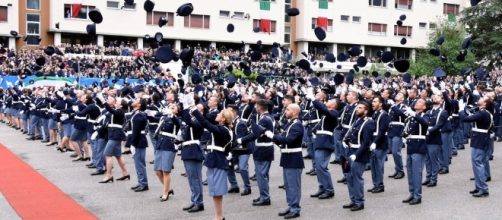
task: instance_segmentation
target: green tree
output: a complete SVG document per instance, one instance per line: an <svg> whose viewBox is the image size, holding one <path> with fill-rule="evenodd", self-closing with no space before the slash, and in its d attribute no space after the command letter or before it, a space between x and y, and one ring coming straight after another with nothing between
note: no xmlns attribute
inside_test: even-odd
<svg viewBox="0 0 502 220"><path fill-rule="evenodd" d="M468 34L460 23L449 22L445 20L438 24L437 28L430 34L428 43L426 47L417 49L415 62L411 64L409 72L412 74L421 76L424 75L431 75L436 68L442 68L448 75L458 74L463 67L474 67L474 55L469 51L463 62L456 60L457 56L460 52L462 43L464 39ZM442 55L446 55L448 57L448 61L444 62L438 57L430 54L429 50L433 48L439 49ZM444 41L442 45L438 45L437 42L440 36L444 36Z"/></svg>
<svg viewBox="0 0 502 220"><path fill-rule="evenodd" d="M472 35L474 53L477 60L484 61L487 65L487 69L492 69L494 65L490 65L498 61L500 62L502 50L502 0L482 0L477 6L469 7L462 11L462 17L460 20L466 27L466 31Z"/></svg>

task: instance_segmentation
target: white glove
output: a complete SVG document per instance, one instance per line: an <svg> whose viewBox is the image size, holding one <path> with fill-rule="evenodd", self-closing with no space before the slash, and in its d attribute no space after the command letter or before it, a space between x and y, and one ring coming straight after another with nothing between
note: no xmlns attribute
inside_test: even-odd
<svg viewBox="0 0 502 220"><path fill-rule="evenodd" d="M96 93L96 98L99 99L101 103L106 103L105 99L102 93L98 93L97 95Z"/></svg>
<svg viewBox="0 0 502 220"><path fill-rule="evenodd" d="M308 125L308 121L303 121L302 124L304 127Z"/></svg>
<svg viewBox="0 0 502 220"><path fill-rule="evenodd" d="M96 130L95 132L93 132L91 136L91 140L96 140L98 133Z"/></svg>
<svg viewBox="0 0 502 220"><path fill-rule="evenodd" d="M134 155L135 153L135 147L131 145L130 148L131 153Z"/></svg>
<svg viewBox="0 0 502 220"><path fill-rule="evenodd" d="M376 148L376 144L374 143L373 142L370 146L370 151L374 151Z"/></svg>
<svg viewBox="0 0 502 220"><path fill-rule="evenodd" d="M395 103L392 99L388 99L388 103L391 105L394 105Z"/></svg>
<svg viewBox="0 0 502 220"><path fill-rule="evenodd" d="M75 112L78 112L79 110L78 106L74 105L76 106L72 106L72 110Z"/></svg>
<svg viewBox="0 0 502 220"><path fill-rule="evenodd" d="M31 108L35 109L36 108L35 104L31 103L30 105L30 109Z"/></svg>
<svg viewBox="0 0 502 220"><path fill-rule="evenodd" d="M61 121L64 121L68 119L70 117L66 114L62 114L60 118Z"/></svg>
<svg viewBox="0 0 502 220"><path fill-rule="evenodd" d="M24 110L20 112L21 116L24 112Z"/></svg>
<svg viewBox="0 0 502 220"><path fill-rule="evenodd" d="M352 154L351 156L350 154L350 159L353 161L357 160L356 159L356 155Z"/></svg>
<svg viewBox="0 0 502 220"><path fill-rule="evenodd" d="M272 131L266 131L265 134L265 136L269 138L273 138L274 135Z"/></svg>
<svg viewBox="0 0 502 220"><path fill-rule="evenodd" d="M491 133L490 134L490 139L493 139L494 141L495 137L495 133L493 132Z"/></svg>
<svg viewBox="0 0 502 220"><path fill-rule="evenodd" d="M307 94L306 97L307 100L312 101L315 99L314 95L310 93L311 94Z"/></svg>
<svg viewBox="0 0 502 220"><path fill-rule="evenodd" d="M315 133L314 135L313 133L312 138L315 139L316 137Z"/></svg>
<svg viewBox="0 0 502 220"><path fill-rule="evenodd" d="M284 97L284 94L281 92L277 92L277 95L282 98Z"/></svg>
<svg viewBox="0 0 502 220"><path fill-rule="evenodd" d="M345 148L346 148L350 147L344 142L342 142L342 146Z"/></svg>
<svg viewBox="0 0 502 220"><path fill-rule="evenodd" d="M414 117L416 114L417 113L412 110L410 109L412 108L408 108L406 111L406 115L408 115Z"/></svg>
<svg viewBox="0 0 502 220"><path fill-rule="evenodd" d="M240 137L238 140L237 138L237 143L240 144L242 144L242 139Z"/></svg>
<svg viewBox="0 0 502 220"><path fill-rule="evenodd" d="M233 156L232 153L229 153L227 157L225 158L229 161L232 160L233 157L231 156Z"/></svg>
<svg viewBox="0 0 502 220"><path fill-rule="evenodd" d="M152 117L156 117L155 116L157 113L157 111L150 111L148 114L148 116Z"/></svg>
<svg viewBox="0 0 502 220"><path fill-rule="evenodd" d="M406 138L403 137L402 140L403 143L406 143Z"/></svg>
<svg viewBox="0 0 502 220"><path fill-rule="evenodd" d="M172 110L169 108L166 108L162 109L162 114L165 115L171 115L172 114Z"/></svg>

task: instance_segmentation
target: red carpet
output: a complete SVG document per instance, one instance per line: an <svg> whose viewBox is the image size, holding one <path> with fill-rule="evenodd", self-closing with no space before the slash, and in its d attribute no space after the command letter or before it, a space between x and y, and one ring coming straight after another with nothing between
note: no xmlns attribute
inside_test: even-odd
<svg viewBox="0 0 502 220"><path fill-rule="evenodd" d="M12 153L0 143L0 190L13 208L22 219L49 219L53 220L82 219L98 219L94 215L82 207L49 181Z"/></svg>

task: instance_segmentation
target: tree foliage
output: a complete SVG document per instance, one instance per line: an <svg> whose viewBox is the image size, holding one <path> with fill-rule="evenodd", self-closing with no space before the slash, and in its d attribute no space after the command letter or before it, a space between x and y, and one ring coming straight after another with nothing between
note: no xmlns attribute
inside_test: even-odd
<svg viewBox="0 0 502 220"><path fill-rule="evenodd" d="M462 19L460 20L466 27L466 31L472 35L474 54L477 60L482 61L485 63L488 69L493 69L493 64L499 62L501 58L502 46L502 0L483 0L478 5L467 8L462 11Z"/></svg>
<svg viewBox="0 0 502 220"><path fill-rule="evenodd" d="M464 61L458 61L456 58L460 52L462 43L465 37L468 35L462 25L454 22L449 22L445 20L439 23L436 29L430 34L428 43L426 48L420 48L417 50L415 62L412 63L410 67L410 73L416 75L431 75L436 68L442 68L448 75L458 74L462 68L467 67L471 68L475 66L474 61L475 59L473 54L469 51ZM445 63L439 57L431 55L429 51L433 48L439 49L442 55L446 55L448 59ZM438 45L437 41L440 36L444 36L444 41L442 45Z"/></svg>

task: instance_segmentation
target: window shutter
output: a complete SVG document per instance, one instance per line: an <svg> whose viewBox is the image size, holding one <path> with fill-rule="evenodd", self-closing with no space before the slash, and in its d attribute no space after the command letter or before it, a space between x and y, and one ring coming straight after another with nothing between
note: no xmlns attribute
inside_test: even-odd
<svg viewBox="0 0 502 220"><path fill-rule="evenodd" d="M263 10L270 11L270 1L268 0L260 0L260 10Z"/></svg>
<svg viewBox="0 0 502 220"><path fill-rule="evenodd" d="M322 9L328 9L328 0L319 0L319 8Z"/></svg>

